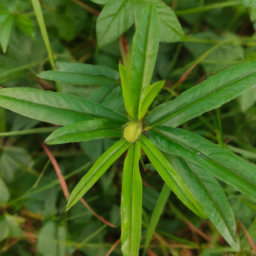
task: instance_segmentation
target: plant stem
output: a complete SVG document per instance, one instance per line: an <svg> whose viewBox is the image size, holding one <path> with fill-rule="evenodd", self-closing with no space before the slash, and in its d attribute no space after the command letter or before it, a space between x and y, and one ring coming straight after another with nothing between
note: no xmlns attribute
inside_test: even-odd
<svg viewBox="0 0 256 256"><path fill-rule="evenodd" d="M48 53L50 64L53 70L55 70L55 66L54 61L50 44L46 28L43 16L42 11L39 0L32 0L33 7L36 15L37 19L41 32L46 48ZM60 89L58 82L56 82L56 89L59 93Z"/></svg>
<svg viewBox="0 0 256 256"><path fill-rule="evenodd" d="M175 12L176 15L182 15L194 13L208 11L214 9L226 7L230 7L235 6L241 4L241 2L239 1L229 1L231 2L214 3L216 4L207 5L194 8L184 10L176 11Z"/></svg>

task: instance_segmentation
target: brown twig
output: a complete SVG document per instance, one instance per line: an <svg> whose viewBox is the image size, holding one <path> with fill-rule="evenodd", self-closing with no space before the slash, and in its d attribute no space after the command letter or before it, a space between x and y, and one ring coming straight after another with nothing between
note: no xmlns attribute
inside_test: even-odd
<svg viewBox="0 0 256 256"><path fill-rule="evenodd" d="M206 241L211 242L212 240L212 238L204 233L199 229L194 226L191 222L186 220L185 222L187 223L190 229L205 239Z"/></svg>
<svg viewBox="0 0 256 256"><path fill-rule="evenodd" d="M99 12L86 4L78 0L70 0L80 6L89 12L96 15L97 16L99 16L100 12Z"/></svg>
<svg viewBox="0 0 256 256"><path fill-rule="evenodd" d="M106 256L110 256L110 255L118 245L120 243L120 239L118 239L113 245L107 253Z"/></svg>
<svg viewBox="0 0 256 256"><path fill-rule="evenodd" d="M148 256L158 256L158 255L154 253L154 252L149 249L147 251Z"/></svg>
<svg viewBox="0 0 256 256"><path fill-rule="evenodd" d="M239 221L238 223L240 227L245 235L251 247L255 252L256 250L256 246L254 242L249 233L245 227L242 222Z"/></svg>
<svg viewBox="0 0 256 256"><path fill-rule="evenodd" d="M65 180L62 174L58 164L56 160L51 152L43 142L41 145L45 152L48 156L55 170L59 180L65 199L68 200L69 196L68 188ZM104 223L110 226L111 227L115 227L116 229L116 226L111 223L107 221L102 217L95 213L89 206L86 201L82 198L80 200L83 204L93 215Z"/></svg>

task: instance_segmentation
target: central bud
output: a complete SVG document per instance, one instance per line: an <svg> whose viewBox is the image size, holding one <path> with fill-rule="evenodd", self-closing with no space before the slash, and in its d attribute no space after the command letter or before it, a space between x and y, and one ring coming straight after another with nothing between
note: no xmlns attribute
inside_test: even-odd
<svg viewBox="0 0 256 256"><path fill-rule="evenodd" d="M140 136L142 132L142 123L140 122L129 122L125 129L124 128L124 133L123 137L129 142L132 143L136 141Z"/></svg>

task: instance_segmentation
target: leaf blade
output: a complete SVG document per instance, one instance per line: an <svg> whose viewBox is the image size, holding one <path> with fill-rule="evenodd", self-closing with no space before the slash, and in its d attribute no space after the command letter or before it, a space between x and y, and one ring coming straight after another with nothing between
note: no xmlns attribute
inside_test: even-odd
<svg viewBox="0 0 256 256"><path fill-rule="evenodd" d="M93 116L102 117L126 122L127 118L121 114L120 114L101 105L76 96L35 89L25 88L9 88L0 90L0 105L3 107L15 112L34 119L52 123L61 125L65 125L81 121L93 119Z"/></svg>
<svg viewBox="0 0 256 256"><path fill-rule="evenodd" d="M172 156L168 156L168 158L181 177L187 184L193 194L202 207L204 211L218 231L233 248L239 249L239 242L237 245L236 230L236 224L233 212L225 195L221 187L217 181L213 176L208 173L204 171L204 169L179 157Z"/></svg>
<svg viewBox="0 0 256 256"><path fill-rule="evenodd" d="M162 124L163 123L168 126L175 127L210 110L220 107L223 104L233 99L248 90L256 86L256 74L255 61L253 62L247 62L228 69L221 72L216 75L209 78L195 87L193 87L182 94L174 100L163 104L154 109L146 118L150 125Z"/></svg>
<svg viewBox="0 0 256 256"><path fill-rule="evenodd" d="M130 92L133 96L135 105L134 110L132 117L137 121L139 113L140 100L144 97L147 90L150 85L151 80L156 58L158 49L159 41L159 21L157 12L154 6L151 3L145 10L141 18L133 40L133 46L131 60L131 75Z"/></svg>
<svg viewBox="0 0 256 256"><path fill-rule="evenodd" d="M98 159L92 167L82 178L73 190L71 194L66 207L66 211L67 211L75 204L79 201L79 200L96 182L107 170L121 154L123 154L130 144L123 139L121 139L121 140L117 142L112 146L99 158Z"/></svg>
<svg viewBox="0 0 256 256"><path fill-rule="evenodd" d="M186 185L175 171L170 163L166 158L156 147L156 146L143 135L141 137L142 144L142 148L162 178L167 184L170 188L185 205L196 214L202 218L207 218L201 207L196 200L189 190Z"/></svg>
<svg viewBox="0 0 256 256"><path fill-rule="evenodd" d="M142 216L142 180L140 174L139 168L140 152L140 142L136 142L129 150L127 156L125 160L123 173L122 188L121 213L122 218L121 228L122 232L121 237L121 241L122 251L124 256L137 256L139 251L140 243L141 226Z"/></svg>
<svg viewBox="0 0 256 256"><path fill-rule="evenodd" d="M106 77L87 74L83 74L76 72L77 73L72 72L56 71L49 70L51 71L44 71L37 75L39 77L46 80L62 82L62 83L78 85L83 86L106 86L117 85L117 81L113 79Z"/></svg>
<svg viewBox="0 0 256 256"><path fill-rule="evenodd" d="M131 27L134 22L133 9L132 2L129 0L110 0L103 9L99 16L97 20L96 28L98 41L100 47L101 47L115 40L127 30Z"/></svg>
<svg viewBox="0 0 256 256"><path fill-rule="evenodd" d="M161 215L169 197L171 192L170 188L168 187L166 183L165 183L162 189L161 193L159 197L151 218L149 228L148 226L147 235L145 240L145 244L143 252L143 256L146 255L146 252L149 245L154 232Z"/></svg>
<svg viewBox="0 0 256 256"><path fill-rule="evenodd" d="M94 119L96 120L91 120L80 122L75 123L58 129L53 132L50 136L48 136L45 142L50 145L56 144L60 144L72 142L88 141L88 140L104 138L109 137L122 137L123 131L119 126L123 124L112 120L102 119Z"/></svg>
<svg viewBox="0 0 256 256"><path fill-rule="evenodd" d="M217 145L205 139L200 136L184 130L183 129L173 128L162 126L157 126L157 132L150 131L150 140L159 148L164 152L169 153L170 151L174 155L180 156L187 159L192 162L201 166L213 176L219 179L235 188L248 196L254 201L256 197L256 178L255 174L256 168L251 164L237 156L228 150L220 147Z"/></svg>
<svg viewBox="0 0 256 256"><path fill-rule="evenodd" d="M158 94L161 89L164 85L165 81L160 81L151 85L146 92L145 96L141 102L139 116L139 120L141 120L145 115L150 105L151 105L155 98Z"/></svg>

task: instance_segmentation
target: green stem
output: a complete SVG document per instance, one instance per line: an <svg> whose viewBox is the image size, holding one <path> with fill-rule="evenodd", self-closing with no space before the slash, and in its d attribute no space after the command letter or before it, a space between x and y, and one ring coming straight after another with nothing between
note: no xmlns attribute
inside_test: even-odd
<svg viewBox="0 0 256 256"><path fill-rule="evenodd" d="M38 128L25 130L19 131L8 132L4 132L0 133L0 137L6 137L15 136L31 134L44 133L50 133L57 129L57 127L48 127L46 128ZM2 129L1 130L2 132Z"/></svg>
<svg viewBox="0 0 256 256"><path fill-rule="evenodd" d="M217 3L209 5L202 6L194 8L184 10L176 11L175 12L176 15L184 15L193 13L202 12L208 11L214 9L226 7L230 7L235 6L241 4L241 2L239 1L231 1L229 2L225 2Z"/></svg>
<svg viewBox="0 0 256 256"><path fill-rule="evenodd" d="M37 19L41 32L46 48L48 53L50 64L53 70L55 70L55 66L54 61L50 44L46 28L43 16L42 11L39 0L32 0L33 7L36 15ZM58 82L56 82L56 89L59 93L60 89Z"/></svg>

